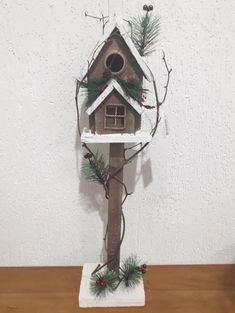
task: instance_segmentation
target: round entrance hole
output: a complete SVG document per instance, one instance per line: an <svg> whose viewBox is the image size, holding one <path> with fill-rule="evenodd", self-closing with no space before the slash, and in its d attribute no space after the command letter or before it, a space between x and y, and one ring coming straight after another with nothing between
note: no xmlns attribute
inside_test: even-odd
<svg viewBox="0 0 235 313"><path fill-rule="evenodd" d="M115 53L111 54L110 54L106 60L106 65L109 70L114 73L121 71L124 65L124 61L123 57L119 54Z"/></svg>

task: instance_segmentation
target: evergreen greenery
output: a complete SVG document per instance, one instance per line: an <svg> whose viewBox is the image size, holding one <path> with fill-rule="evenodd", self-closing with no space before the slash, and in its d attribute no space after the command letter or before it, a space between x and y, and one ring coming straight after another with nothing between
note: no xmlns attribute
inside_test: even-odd
<svg viewBox="0 0 235 313"><path fill-rule="evenodd" d="M143 88L141 82L140 82L137 80L124 81L124 80L119 79L117 80L120 85L127 96L137 101L137 102L141 102L142 100L142 96L146 94L148 91L148 89Z"/></svg>
<svg viewBox="0 0 235 313"><path fill-rule="evenodd" d="M104 89L107 82L107 79L101 79L101 80L94 81L96 80L83 81L79 81L79 84L80 82L82 88L86 89L87 94L87 98L85 102L86 107L88 107L95 101L98 96Z"/></svg>
<svg viewBox="0 0 235 313"><path fill-rule="evenodd" d="M130 288L135 286L140 283L143 278L144 273L146 273L146 265L144 264L141 265L139 261L136 256L130 256L123 262L120 268L119 274L113 271L105 270L107 271L101 271L91 275L90 283L90 287L91 293L98 297L106 296L108 292L114 292L118 288L121 283L126 288Z"/></svg>
<svg viewBox="0 0 235 313"><path fill-rule="evenodd" d="M103 92L107 86L108 79L100 79L102 80L93 81L95 80L87 81L80 81L81 87L85 89L86 89L87 94L87 98L85 102L86 107L88 107L96 100L99 95L99 94ZM132 80L126 81L119 78L116 78L117 82L119 83L126 95L126 96L131 98L138 102L142 102L142 96L146 94L149 90L142 87L142 83L137 80Z"/></svg>
<svg viewBox="0 0 235 313"><path fill-rule="evenodd" d="M97 182L103 185L107 180L108 176L108 172L109 166L105 164L105 159L104 161L103 155L96 152L96 153L93 157L92 155L87 159L89 160L84 161L82 165L82 172L83 174L86 178L87 179L93 182Z"/></svg>
<svg viewBox="0 0 235 313"><path fill-rule="evenodd" d="M121 267L120 276L120 278L124 283L126 287L133 287L138 284L139 284L142 279L143 275L142 271L141 273L141 268L140 263L136 256L131 256L124 260L124 261Z"/></svg>
<svg viewBox="0 0 235 313"><path fill-rule="evenodd" d="M116 272L106 270L108 271L103 272L99 272L91 276L90 285L90 290L92 294L98 297L103 297L109 292L113 292L115 289L119 281L119 278Z"/></svg>
<svg viewBox="0 0 235 313"><path fill-rule="evenodd" d="M151 13L147 12L145 13L147 14L138 16L130 19L130 22L132 26L132 40L135 45L141 56L145 56L150 54L154 52L157 39L158 36L160 31L160 25L159 18Z"/></svg>

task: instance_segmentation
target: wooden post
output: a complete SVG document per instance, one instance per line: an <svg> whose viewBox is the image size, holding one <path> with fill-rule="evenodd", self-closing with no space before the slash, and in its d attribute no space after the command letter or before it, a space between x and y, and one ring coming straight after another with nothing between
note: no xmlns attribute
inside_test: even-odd
<svg viewBox="0 0 235 313"><path fill-rule="evenodd" d="M120 251L119 247L121 234L121 222L122 200L123 186L118 182L114 179L112 179L109 184L109 189L108 212L108 261L112 259L116 252L118 248L119 250L115 257L113 261L108 264L108 269L113 270L117 272L119 271L120 261ZM122 163L124 158L124 143L110 143L110 153L109 157L110 159L109 163L111 168L111 173L115 171ZM118 178L122 183L123 179L123 169L117 175Z"/></svg>

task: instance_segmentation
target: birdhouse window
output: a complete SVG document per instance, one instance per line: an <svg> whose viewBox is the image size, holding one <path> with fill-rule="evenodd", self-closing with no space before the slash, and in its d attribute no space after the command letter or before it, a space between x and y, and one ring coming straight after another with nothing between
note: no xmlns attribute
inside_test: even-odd
<svg viewBox="0 0 235 313"><path fill-rule="evenodd" d="M120 54L116 53L113 53L109 55L106 60L106 67L114 74L119 72L123 69L124 65L124 59Z"/></svg>
<svg viewBox="0 0 235 313"><path fill-rule="evenodd" d="M126 110L125 106L120 104L121 105L106 105L105 110L105 121L104 126L105 124L105 129L118 129L122 130L125 129L126 123L125 122L126 114Z"/></svg>

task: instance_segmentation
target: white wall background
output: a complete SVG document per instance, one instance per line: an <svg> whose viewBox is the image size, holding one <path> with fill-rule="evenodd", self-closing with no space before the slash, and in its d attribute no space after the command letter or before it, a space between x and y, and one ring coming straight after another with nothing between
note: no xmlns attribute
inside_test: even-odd
<svg viewBox="0 0 235 313"><path fill-rule="evenodd" d="M80 165L83 153L76 139L76 120L74 100L74 77L81 77L85 70L87 57L102 32L98 22L84 17L85 10L92 14L107 13L108 1L95 0L0 0L0 205L0 266L37 265L80 265L87 261L98 261L101 255L106 207L101 188L84 180L80 175ZM126 168L129 189L136 191L126 202L127 231L122 250L123 257L135 253L151 264L204 263L233 263L235 259L235 92L234 84L235 78L234 56L235 52L235 4L233 0L158 0L154 5L161 17L162 29L157 52L148 61L156 75L161 93L166 76L161 60L161 49L165 50L168 61L173 70L169 93L164 109L170 134L166 136L163 117L157 137L143 156L138 157L138 163ZM140 10L145 0L122 1L117 10L122 9L125 17ZM139 174L135 188L132 182L134 170Z"/></svg>

